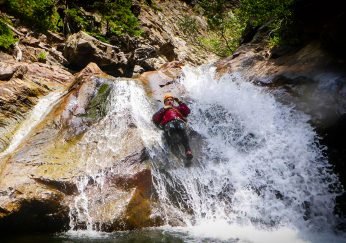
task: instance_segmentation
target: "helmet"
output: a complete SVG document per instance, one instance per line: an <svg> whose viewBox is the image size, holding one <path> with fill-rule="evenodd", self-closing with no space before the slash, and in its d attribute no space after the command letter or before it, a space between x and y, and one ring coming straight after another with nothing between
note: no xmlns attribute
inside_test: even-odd
<svg viewBox="0 0 346 243"><path fill-rule="evenodd" d="M164 103L166 99L170 98L174 98L175 97L171 94L173 93L165 93L163 99Z"/></svg>

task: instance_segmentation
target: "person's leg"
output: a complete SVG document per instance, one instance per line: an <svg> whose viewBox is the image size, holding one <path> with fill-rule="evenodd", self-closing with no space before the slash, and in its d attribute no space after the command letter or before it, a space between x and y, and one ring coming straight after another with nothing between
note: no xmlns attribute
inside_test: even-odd
<svg viewBox="0 0 346 243"><path fill-rule="evenodd" d="M174 129L174 125L170 122L166 124L165 125L163 131L164 129L164 136L166 140L166 141L170 147L172 144L172 140L171 135Z"/></svg>
<svg viewBox="0 0 346 243"><path fill-rule="evenodd" d="M189 139L187 135L186 128L186 126L184 122L177 120L176 119L175 126L180 136L182 141L182 145L184 146L185 150L185 151L187 158L191 159L193 157L192 154L191 149L189 143Z"/></svg>

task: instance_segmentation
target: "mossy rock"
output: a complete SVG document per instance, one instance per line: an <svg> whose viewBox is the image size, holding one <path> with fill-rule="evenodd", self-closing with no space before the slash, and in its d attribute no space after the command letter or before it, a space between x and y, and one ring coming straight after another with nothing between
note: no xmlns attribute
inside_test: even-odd
<svg viewBox="0 0 346 243"><path fill-rule="evenodd" d="M86 115L82 115L90 119L94 122L100 119L106 115L107 113L107 99L110 93L111 89L110 85L106 83L102 83L99 88L98 87L97 93L91 100L87 108Z"/></svg>

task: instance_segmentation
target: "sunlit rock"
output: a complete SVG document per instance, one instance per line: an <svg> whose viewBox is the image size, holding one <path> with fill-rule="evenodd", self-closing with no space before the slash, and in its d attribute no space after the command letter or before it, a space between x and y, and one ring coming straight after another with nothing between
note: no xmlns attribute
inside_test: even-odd
<svg viewBox="0 0 346 243"><path fill-rule="evenodd" d="M0 205L1 211L0 224L12 230L21 229L26 226L14 222L30 221L32 216L26 209L31 207L35 213L36 204L46 208L38 215L45 223L34 226L29 230L48 231L57 231L66 230L66 219L69 218L69 226L73 229L89 229L111 231L133 229L162 224L161 216L153 216L153 211L156 206L156 200L153 196L152 179L150 161L136 121L133 104L130 99L144 97L143 94L138 93L138 97L132 96L139 92L143 92L136 80L117 80L104 74L96 64L91 63L86 68L76 75L67 92L29 133L25 135L17 146L1 156ZM49 220L48 215L55 215L56 220Z"/></svg>

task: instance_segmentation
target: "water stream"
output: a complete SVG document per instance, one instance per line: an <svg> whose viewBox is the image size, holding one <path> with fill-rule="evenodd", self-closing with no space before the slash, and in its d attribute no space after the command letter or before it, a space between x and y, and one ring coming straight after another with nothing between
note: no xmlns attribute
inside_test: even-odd
<svg viewBox="0 0 346 243"><path fill-rule="evenodd" d="M158 107L146 96L142 87L135 82L123 80L114 84L109 100L108 116L86 133L85 147L87 164L95 166L88 171L102 189L102 171L95 169L98 163L112 163L111 156L123 145L122 138L129 124L134 123L138 128L152 160L153 176L154 185L161 203L161 209L167 226L150 230L164 232L183 241L190 242L212 241L243 242L340 242L344 240L332 233L337 219L333 214L335 194L330 189L335 187L338 183L337 177L333 174L314 130L309 124L309 117L290 107L281 104L268 92L242 79L241 74L233 74L224 76L217 81L214 77L214 68L206 66L197 69L186 67L183 76L177 85L185 88L188 94L183 98L189 105L192 111L189 120L190 128L200 135L200 144L192 144L196 152L193 167L185 168L182 163L167 156L167 150L161 136L161 132L154 127L150 119ZM93 199L84 194L85 178L80 180L80 195L75 199L74 216L71 225L72 230L79 220L87 222L87 229L94 233L97 229L88 213ZM179 227L171 227L172 224L184 225ZM69 236L73 235L77 232L70 231ZM115 235L110 234L107 239L111 239ZM120 170L116 173L127 173ZM78 208L84 208L81 213Z"/></svg>
<svg viewBox="0 0 346 243"><path fill-rule="evenodd" d="M205 142L198 157L198 164L188 169L181 167L163 172L158 168L154 176L158 193L167 213L167 217L176 217L188 226L184 229L196 237L210 237L223 240L240 239L252 242L275 242L274 238L281 242L302 242L311 240L300 235L318 234L316 232L331 232L336 223L333 213L335 194L329 191L337 185L337 177L333 174L321 147L318 142L316 133L308 122L310 117L297 111L292 107L285 106L277 102L273 95L243 80L240 73L223 76L220 80L215 80L213 68L207 66L199 69L185 68L183 77L179 83L187 89L189 105L192 111L189 121L192 129L203 136ZM326 242L324 237L320 236L311 241ZM174 200L171 198L174 191Z"/></svg>

